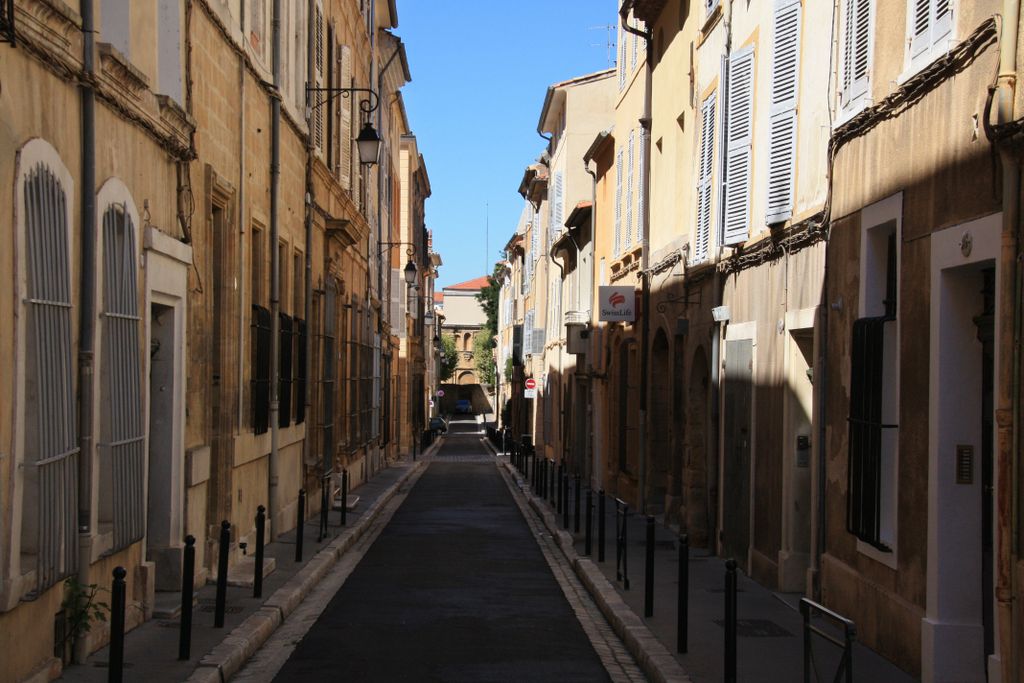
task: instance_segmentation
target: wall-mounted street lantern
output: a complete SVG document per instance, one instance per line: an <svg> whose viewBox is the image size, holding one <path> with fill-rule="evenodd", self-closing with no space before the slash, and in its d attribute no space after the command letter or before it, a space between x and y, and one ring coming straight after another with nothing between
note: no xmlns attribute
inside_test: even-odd
<svg viewBox="0 0 1024 683"><path fill-rule="evenodd" d="M403 270L404 278L407 284L411 287L415 286L418 269L414 260L415 253L415 244L408 242L381 242L380 246L384 248L379 252L381 256L393 246L406 246L408 260L406 265Z"/></svg>
<svg viewBox="0 0 1024 683"><path fill-rule="evenodd" d="M355 139L361 165L373 165L378 163L381 144L381 138L370 122L370 115L379 107L379 96L371 88L321 88L306 86L307 97L316 93L328 93L327 97L319 102L311 103L307 111L307 118L311 118L312 111L339 96L347 98L358 92L368 94L365 98L360 101L359 107L365 117L365 121L359 134Z"/></svg>

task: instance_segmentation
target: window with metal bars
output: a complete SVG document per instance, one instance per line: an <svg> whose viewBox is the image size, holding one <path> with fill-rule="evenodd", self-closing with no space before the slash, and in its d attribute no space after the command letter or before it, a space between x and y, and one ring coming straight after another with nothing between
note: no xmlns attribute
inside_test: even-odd
<svg viewBox="0 0 1024 683"><path fill-rule="evenodd" d="M21 559L23 571L35 569L36 581L32 594L37 595L77 570L78 463L79 453L72 374L72 315L69 218L68 198L63 184L51 169L41 163L28 170L23 180L26 292L24 303L24 371L21 390L25 397L22 491L21 547L14 550Z"/></svg>
<svg viewBox="0 0 1024 683"><path fill-rule="evenodd" d="M302 424L305 419L305 409L307 385L307 376L306 371L308 334L306 320L297 318L293 320L294 336L296 341L295 354L296 361L295 365L294 400L294 408L295 424Z"/></svg>
<svg viewBox="0 0 1024 683"><path fill-rule="evenodd" d="M145 458L141 395L141 367L136 263L135 229L126 206L112 203L104 212L102 229L103 257L103 352L100 376L102 402L100 439L97 445L100 459L100 522L110 524L113 532L113 552L141 539L144 533L144 506Z"/></svg>
<svg viewBox="0 0 1024 683"><path fill-rule="evenodd" d="M252 335L251 397L252 403L251 408L254 434L265 434L269 430L271 354L271 314L268 309L258 305L252 305Z"/></svg>
<svg viewBox="0 0 1024 683"><path fill-rule="evenodd" d="M288 427L291 421L292 377L293 347L294 342L293 325L293 319L288 315L281 312L280 317L279 334L279 386L278 390L279 404L278 426L282 428Z"/></svg>
<svg viewBox="0 0 1024 683"><path fill-rule="evenodd" d="M335 399L337 389L337 359L335 326L338 318L337 295L337 287L333 278L328 281L325 298L323 322L323 359L321 385L321 421L323 468L325 473L333 468L334 456L336 447L334 427L336 418Z"/></svg>
<svg viewBox="0 0 1024 683"><path fill-rule="evenodd" d="M891 468L884 462L899 425L887 420L886 395L891 378L887 377L887 350L891 352L894 345L886 341L894 337L897 306L897 265L896 236L894 232L888 235L884 266L885 292L883 315L861 318L854 322L852 334L849 424L848 493L847 529L862 541L889 553L886 512L889 484L885 479Z"/></svg>

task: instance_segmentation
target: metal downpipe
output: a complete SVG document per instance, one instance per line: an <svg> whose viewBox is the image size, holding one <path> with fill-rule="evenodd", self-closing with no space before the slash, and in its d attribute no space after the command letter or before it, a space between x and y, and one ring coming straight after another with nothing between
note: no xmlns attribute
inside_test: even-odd
<svg viewBox="0 0 1024 683"><path fill-rule="evenodd" d="M998 354L1000 367L1011 367L1010 381L998 383L996 410L997 439L996 470L998 474L997 507L997 553L995 587L999 645L1009 645L1009 653L1001 646L998 651L1002 658L1002 677L1004 681L1020 681L1020 654L1017 646L1020 636L1020 608L1014 604L1019 588L1016 562L1019 551L1019 502L1020 394L1021 274L1018 262L1021 178L1020 166L1012 148L1004 144L999 147L1002 176L1002 225L998 291L1013 295L999 297L999 320L1012 321L1012 330L1000 332ZM1003 125L1014 120L1017 47L1019 26L1020 0L1003 0L997 94L997 122Z"/></svg>
<svg viewBox="0 0 1024 683"><path fill-rule="evenodd" d="M640 122L642 130L641 163L644 171L640 175L639 195L645 199L642 219L641 262L640 266L641 282L641 357L638 437L639 455L638 507L641 513L646 513L648 453L647 423L649 384L650 290L650 275L648 271L650 259L650 225L651 123L652 113L653 43L651 31L641 31L630 26L628 20L630 4L624 4L619 14L622 29L644 39L646 52L644 105L643 114Z"/></svg>
<svg viewBox="0 0 1024 683"><path fill-rule="evenodd" d="M81 97L81 227L79 314L78 385L79 403L78 505L78 538L77 579L83 585L89 585L91 550L92 478L94 400L96 253L97 228L96 211L95 130L94 53L94 0L81 0L81 10L83 45L83 79L79 85ZM87 657L86 638L76 639L73 656L76 662L83 663Z"/></svg>
<svg viewBox="0 0 1024 683"><path fill-rule="evenodd" d="M270 176L270 222L271 289L270 298L271 322L270 412L271 448L269 458L267 512L273 529L282 528L283 524L279 526L276 517L281 511L277 501L279 477L279 408L280 296L279 223L280 139L281 103L279 88L281 56L280 13L280 0L274 0L272 26L272 73L274 90L271 95L271 153Z"/></svg>

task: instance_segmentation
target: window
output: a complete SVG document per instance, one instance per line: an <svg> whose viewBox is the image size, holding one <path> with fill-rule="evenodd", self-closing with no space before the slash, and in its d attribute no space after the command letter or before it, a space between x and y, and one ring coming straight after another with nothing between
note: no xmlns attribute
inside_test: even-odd
<svg viewBox="0 0 1024 683"><path fill-rule="evenodd" d="M72 309L70 251L70 206L71 176L64 167L58 168L59 158L50 146L38 139L27 143L19 153L19 162L25 164L17 194L19 209L15 214L23 216L24 248L18 255L26 276L23 303L24 318L17 335L23 343L23 371L19 377L18 394L24 399L23 450L18 469L22 486L21 547L14 549L15 558L21 557L22 571L36 570L35 595L75 572L78 558L78 437L76 427L76 403L73 382ZM24 161L45 156L54 158L54 166L42 161Z"/></svg>
<svg viewBox="0 0 1024 683"><path fill-rule="evenodd" d="M246 19L246 27L248 34L248 39L251 46L261 58L265 58L268 48L269 41L265 40L267 19L267 9L266 0L248 0L247 8L249 13Z"/></svg>
<svg viewBox="0 0 1024 683"><path fill-rule="evenodd" d="M251 336L251 408L254 433L258 435L266 433L269 428L271 356L271 315L270 310L257 304L252 304Z"/></svg>
<svg viewBox="0 0 1024 683"><path fill-rule="evenodd" d="M281 312L279 316L278 383L278 397L279 403L278 426L283 429L289 426L291 417L293 350L293 317Z"/></svg>
<svg viewBox="0 0 1024 683"><path fill-rule="evenodd" d="M713 167L716 115L716 92L712 92L704 101L701 108L700 152L698 157L697 212L696 229L692 253L692 262L700 262L708 258L710 235Z"/></svg>
<svg viewBox="0 0 1024 683"><path fill-rule="evenodd" d="M728 60L726 124L726 158L724 200L722 215L723 244L731 245L744 242L749 235L751 167L751 148L753 121L754 51L752 46L733 53Z"/></svg>
<svg viewBox="0 0 1024 683"><path fill-rule="evenodd" d="M123 55L130 60L131 54L131 0L103 0L101 7L101 36L103 40L111 45Z"/></svg>
<svg viewBox="0 0 1024 683"><path fill-rule="evenodd" d="M158 34L157 38L158 60L158 91L168 96L180 105L184 105L182 86L182 61L181 57L182 43L181 27L182 23L181 4L178 0L158 0Z"/></svg>
<svg viewBox="0 0 1024 683"><path fill-rule="evenodd" d="M254 224L252 227L250 237L250 251L251 303L255 305L263 303L264 260L263 251L264 234L262 229Z"/></svg>
<svg viewBox="0 0 1024 683"><path fill-rule="evenodd" d="M841 88L840 93L840 109L844 112L849 112L865 104L868 97L871 63L870 47L872 23L872 0L846 0L844 17Z"/></svg>
<svg viewBox="0 0 1024 683"><path fill-rule="evenodd" d="M618 87L619 91L624 90L626 82L626 36L620 25L618 32L619 44L618 73Z"/></svg>
<svg viewBox="0 0 1024 683"><path fill-rule="evenodd" d="M777 0L773 16L773 48L771 70L771 88L768 175L768 195L766 221L768 225L784 222L792 216L794 171L796 142L797 104L799 81L800 25L801 6L799 0Z"/></svg>
<svg viewBox="0 0 1024 683"><path fill-rule="evenodd" d="M945 52L943 41L951 37L952 29L953 0L908 0L909 4L908 8L909 56L911 69L915 69L931 61L937 52Z"/></svg>
<svg viewBox="0 0 1024 683"><path fill-rule="evenodd" d="M100 375L101 399L100 434L97 446L100 464L100 489L99 506L100 522L113 525L113 550L121 550L144 536L143 494L145 454L140 388L141 374L138 297L136 282L137 255L134 224L125 204L112 204L105 210L102 221L103 267L103 316L102 320L103 348Z"/></svg>
<svg viewBox="0 0 1024 683"><path fill-rule="evenodd" d="M533 344L534 334L534 323L535 311L531 310L526 312L524 320L523 331L523 348L522 352L524 357L532 355L534 352Z"/></svg>
<svg viewBox="0 0 1024 683"><path fill-rule="evenodd" d="M347 189L354 195L355 174L353 167L353 147L354 143L352 110L354 97L339 98L337 109L339 149L337 158L338 168L338 176L343 188ZM349 87L353 86L351 49L346 45L340 45L337 52L339 62L337 87Z"/></svg>
<svg viewBox="0 0 1024 683"><path fill-rule="evenodd" d="M849 425L848 504L847 528L860 540L878 550L890 553L895 542L896 514L896 475L898 440L898 391L897 326L898 258L896 221L890 221L864 231L862 249L864 276L862 284L861 318L855 321L852 333Z"/></svg>

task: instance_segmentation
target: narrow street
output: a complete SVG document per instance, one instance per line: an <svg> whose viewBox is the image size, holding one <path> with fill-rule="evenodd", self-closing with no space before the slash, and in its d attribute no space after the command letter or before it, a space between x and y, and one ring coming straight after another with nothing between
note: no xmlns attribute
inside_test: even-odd
<svg viewBox="0 0 1024 683"><path fill-rule="evenodd" d="M404 500L396 497L398 508L370 546L333 597L307 599L291 629L286 625L235 678L240 681L300 681L345 679L363 681L567 681L644 680L619 643L607 641L611 632L580 590L569 587L570 601L563 586L575 578L556 567L557 580L549 563L555 554L543 552L494 461L482 445L475 421L453 421L448 437Z"/></svg>

